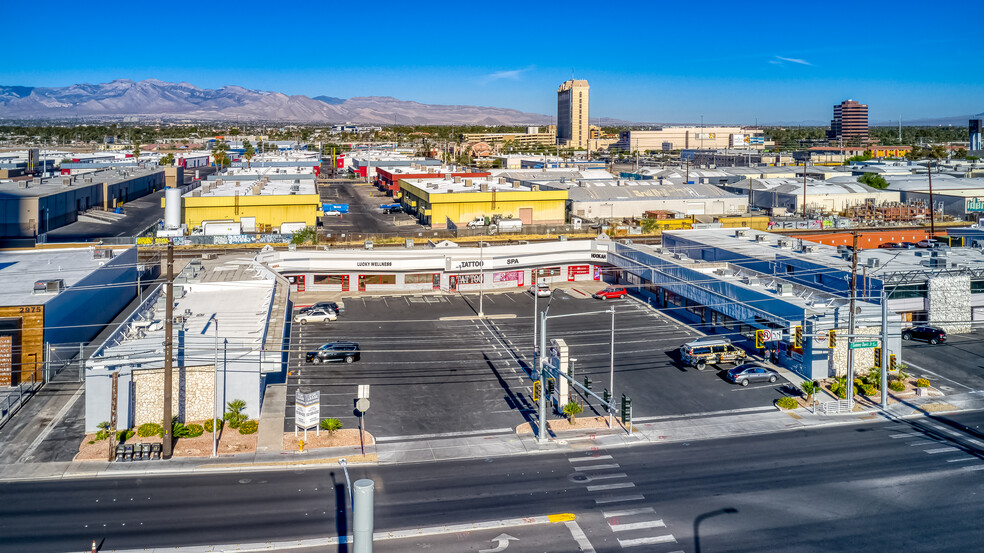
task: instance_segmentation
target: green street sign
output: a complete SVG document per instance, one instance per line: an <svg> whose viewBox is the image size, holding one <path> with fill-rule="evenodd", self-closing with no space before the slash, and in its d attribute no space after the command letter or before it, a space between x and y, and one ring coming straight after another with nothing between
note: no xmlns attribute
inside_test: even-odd
<svg viewBox="0 0 984 553"><path fill-rule="evenodd" d="M877 347L878 343L877 341L865 341L863 342L852 342L848 345L850 349L857 349L872 348Z"/></svg>

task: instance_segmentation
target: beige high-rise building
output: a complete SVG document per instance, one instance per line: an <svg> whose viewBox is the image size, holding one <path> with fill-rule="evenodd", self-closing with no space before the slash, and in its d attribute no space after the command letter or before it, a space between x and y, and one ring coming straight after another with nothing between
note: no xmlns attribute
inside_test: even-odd
<svg viewBox="0 0 984 553"><path fill-rule="evenodd" d="M580 149L586 148L589 135L589 86L587 80L568 80L560 85L558 92L557 144Z"/></svg>

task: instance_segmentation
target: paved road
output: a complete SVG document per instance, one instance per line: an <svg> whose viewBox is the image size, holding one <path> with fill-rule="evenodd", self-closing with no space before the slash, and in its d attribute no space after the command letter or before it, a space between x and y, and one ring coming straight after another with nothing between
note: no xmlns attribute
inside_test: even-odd
<svg viewBox="0 0 984 553"><path fill-rule="evenodd" d="M914 340L904 342L902 361L910 366L910 373L915 377L925 376L936 387L947 393L955 393L984 389L984 329L967 334L949 334L945 344L934 345Z"/></svg>
<svg viewBox="0 0 984 553"><path fill-rule="evenodd" d="M980 519L980 498L984 490L984 412L925 418L719 440L604 450L586 443L555 454L436 463L350 468L352 478L372 478L376 483L376 532L570 513L576 514L578 527L595 551L697 552L826 551L854 550L923 552L976 551L984 537ZM96 538L104 550L332 537L345 533L343 474L338 469L13 483L0 484L0 552L79 551ZM381 545L380 551L462 552L488 549L496 535L485 532L460 532ZM574 534L549 525L517 527L509 552L573 551ZM319 551L345 550L326 546Z"/></svg>
<svg viewBox="0 0 984 553"><path fill-rule="evenodd" d="M161 206L161 199L164 195L164 190L160 190L151 194L132 200L124 205L126 216L118 221L106 224L79 221L54 230L46 234L48 242L67 242L109 237L135 236L163 218L164 210Z"/></svg>

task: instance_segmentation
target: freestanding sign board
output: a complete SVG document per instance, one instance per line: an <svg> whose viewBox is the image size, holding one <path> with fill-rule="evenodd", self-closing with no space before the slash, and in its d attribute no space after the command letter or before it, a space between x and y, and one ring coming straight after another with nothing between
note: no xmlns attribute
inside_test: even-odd
<svg viewBox="0 0 984 553"><path fill-rule="evenodd" d="M551 339L551 344L549 350L549 364L551 375L555 380L554 394L551 399L559 413L570 400L569 397L568 380L560 374L567 375L569 371L569 356L568 347L564 339Z"/></svg>
<svg viewBox="0 0 984 553"><path fill-rule="evenodd" d="M295 395L295 437L297 434L297 428L302 428L305 432L305 439L307 430L313 427L317 429L317 434L320 435L320 428L319 424L320 416L320 391L315 391L311 392L297 392Z"/></svg>

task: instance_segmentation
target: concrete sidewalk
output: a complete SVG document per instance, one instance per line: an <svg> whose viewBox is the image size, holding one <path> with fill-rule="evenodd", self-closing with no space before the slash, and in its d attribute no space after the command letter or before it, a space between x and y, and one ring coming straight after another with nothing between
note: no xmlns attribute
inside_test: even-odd
<svg viewBox="0 0 984 553"><path fill-rule="evenodd" d="M339 458L347 458L350 463L391 464L491 458L491 457L577 451L597 447L616 448L648 443L664 443L725 438L834 426L883 422L900 418L938 415L962 411L984 410L984 390L945 397L923 397L893 404L887 410L873 409L841 415L824 416L802 409L785 412L769 408L663 417L635 423L631 436L618 426L613 431L606 428L559 433L545 444L538 444L535 436L501 432L475 436L396 440L366 447L366 458L361 458L360 446L310 450L304 453L269 451L212 458L178 458L167 461L141 461L125 463L91 462L26 463L0 465L0 481L76 478L144 476L158 474L193 474L335 467Z"/></svg>

